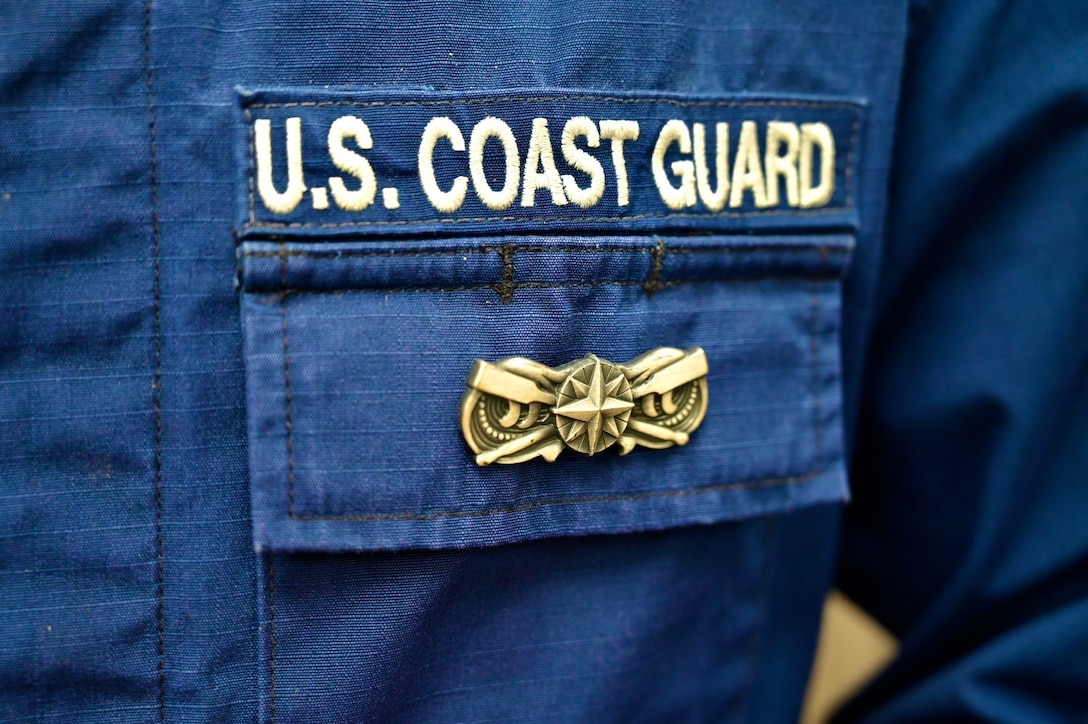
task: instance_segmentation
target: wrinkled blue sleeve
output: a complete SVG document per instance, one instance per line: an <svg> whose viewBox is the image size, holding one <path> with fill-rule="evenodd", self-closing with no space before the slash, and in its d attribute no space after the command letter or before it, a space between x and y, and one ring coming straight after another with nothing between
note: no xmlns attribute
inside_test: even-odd
<svg viewBox="0 0 1088 724"><path fill-rule="evenodd" d="M1088 204L1085 199L1088 158L1088 14L1083 2L1028 4L971 2L919 7L914 14L901 107L881 289L854 459L852 503L847 510L841 560L841 585L903 640L901 657L840 717L844 721L927 721L975 718L990 721L1075 721L1088 715L1088 485Z"/></svg>

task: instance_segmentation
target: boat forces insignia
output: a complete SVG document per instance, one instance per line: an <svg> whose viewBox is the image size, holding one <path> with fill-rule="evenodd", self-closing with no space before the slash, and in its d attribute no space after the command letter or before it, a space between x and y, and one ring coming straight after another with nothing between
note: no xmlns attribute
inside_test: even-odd
<svg viewBox="0 0 1088 724"><path fill-rule="evenodd" d="M555 369L526 358L514 357L492 362L476 360L471 368L461 406L461 429L478 465L517 463L539 457L552 462L567 448L589 456L615 446L625 455L638 446L658 449L687 444L690 435L701 423L707 410L707 358L701 347L685 350L665 347L654 349L626 363L616 364L591 354Z"/></svg>

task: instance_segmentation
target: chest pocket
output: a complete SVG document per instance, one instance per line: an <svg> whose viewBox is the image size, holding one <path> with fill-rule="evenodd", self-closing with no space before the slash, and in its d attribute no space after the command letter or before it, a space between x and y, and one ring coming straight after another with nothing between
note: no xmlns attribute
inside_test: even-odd
<svg viewBox="0 0 1088 724"><path fill-rule="evenodd" d="M238 253L247 369L250 460L255 541L259 549L285 552L477 547L559 536L634 532L741 519L845 498L839 357L841 283L854 245L850 166L859 109L846 103L599 97L566 93L548 96L327 98L309 103L273 94L244 94L243 185ZM593 361L578 390L660 348L689 352L702 393L659 390L654 403L623 392L616 417L642 403L651 415L684 415L683 405L706 407L683 431L624 439L607 413L564 424L555 394L579 359ZM465 404L466 386L486 371L527 365L557 377L531 414L506 400ZM520 454L493 453L519 426L540 431L542 443ZM601 136L618 134L621 114L628 133L609 158ZM634 372L611 384L638 387ZM547 136L548 119L564 138ZM313 146L329 152L308 162ZM509 431L491 429L505 416Z"/></svg>

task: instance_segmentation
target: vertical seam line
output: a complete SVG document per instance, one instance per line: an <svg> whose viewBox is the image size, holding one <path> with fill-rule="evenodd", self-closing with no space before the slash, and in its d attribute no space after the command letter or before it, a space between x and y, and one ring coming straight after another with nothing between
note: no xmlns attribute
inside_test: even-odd
<svg viewBox="0 0 1088 724"><path fill-rule="evenodd" d="M772 515L766 519L762 540L763 549L761 558L760 571L755 593L756 607L754 626L750 641L744 673L744 683L737 721L741 722L746 721L749 705L755 685L757 671L759 667L760 654L759 649L763 641L762 632L768 621L767 609L768 603L767 594L775 563L775 547L776 537L775 533L777 517Z"/></svg>
<svg viewBox="0 0 1088 724"><path fill-rule="evenodd" d="M281 248L280 260L282 285L284 290L280 296L284 382L285 425L288 481L289 517L295 517L295 476L293 432L293 397L290 372L289 331L287 300L288 296L287 287L287 271L288 251L285 243Z"/></svg>
<svg viewBox="0 0 1088 724"><path fill-rule="evenodd" d="M822 387L819 372L819 351L821 334L820 327L821 308L820 301L820 282L813 280L811 292L810 363L812 377L811 384L814 424L815 447L818 465L823 453L822 408L820 401ZM819 275L823 274L826 267L827 257L825 253L821 252Z"/></svg>
<svg viewBox="0 0 1088 724"><path fill-rule="evenodd" d="M248 137L249 155L247 161L249 224L256 224L254 198L255 155L254 125L252 122L252 115L250 109L246 107L245 112L245 117L248 129Z"/></svg>
<svg viewBox="0 0 1088 724"><path fill-rule="evenodd" d="M767 588L774 568L775 523L776 517L772 515L767 520L763 543L764 547L760 577L756 592L757 617L745 668L745 684L739 709L738 721L743 721L747 715L748 706L758 667L759 649L762 639L762 628L767 622ZM821 428L821 407L819 401L820 391L818 367L819 355L820 281L813 281L810 288L809 337L810 394L812 394L814 435L814 469L819 467L823 454L823 434ZM826 253L821 252L819 275L823 274L827 260Z"/></svg>
<svg viewBox="0 0 1088 724"><path fill-rule="evenodd" d="M155 421L154 467L155 471L155 527L157 598L157 647L158 711L160 721L166 722L165 592L164 519L163 494L164 490L163 459L163 413L162 409L163 349L161 306L161 278L160 223L158 204L158 178L156 124L156 114L154 102L151 45L151 24L153 0L147 0L145 5L144 38L145 79L148 111L150 188L153 268L153 308L154 368L152 393Z"/></svg>
<svg viewBox="0 0 1088 724"><path fill-rule="evenodd" d="M513 243L509 243L502 246L499 250L500 257L502 262L502 281L494 287L499 296L502 304L512 304L514 292L517 286L514 282L515 271L514 262L514 256L516 252L516 245ZM283 287L286 289L286 279Z"/></svg>
<svg viewBox="0 0 1088 724"><path fill-rule="evenodd" d="M651 258L651 270L646 282L642 285L647 296L652 296L662 288L661 278L665 257L667 250L666 245L663 239L657 239L656 245L650 250Z"/></svg>
<svg viewBox="0 0 1088 724"><path fill-rule="evenodd" d="M274 557L270 554L268 558L268 570L267 585L269 608L269 675L270 679L269 686L269 708L270 724L275 724L276 718L276 649L277 645L276 632L275 576Z"/></svg>

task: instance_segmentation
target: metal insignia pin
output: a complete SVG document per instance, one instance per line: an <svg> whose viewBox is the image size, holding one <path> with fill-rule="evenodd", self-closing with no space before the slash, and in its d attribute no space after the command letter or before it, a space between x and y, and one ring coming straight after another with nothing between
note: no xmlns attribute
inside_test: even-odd
<svg viewBox="0 0 1088 724"><path fill-rule="evenodd" d="M621 365L590 355L554 369L529 359L517 357L491 362L476 360L471 368L461 406L461 430L479 465L522 462L539 456L551 462L567 447L590 456L616 445L623 455L640 446L657 449L686 444L691 433L701 424L707 410L707 358L702 349L657 348Z"/></svg>

